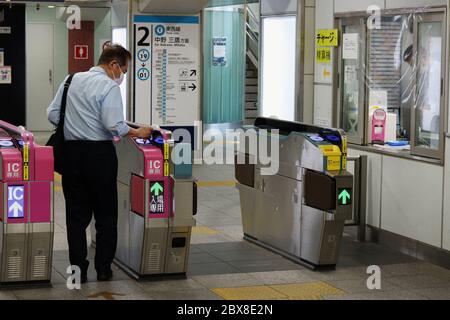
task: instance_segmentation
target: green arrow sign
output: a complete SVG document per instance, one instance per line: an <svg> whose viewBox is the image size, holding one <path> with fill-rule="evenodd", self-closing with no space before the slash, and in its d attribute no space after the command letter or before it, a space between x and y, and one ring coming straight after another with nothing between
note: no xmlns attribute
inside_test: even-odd
<svg viewBox="0 0 450 320"><path fill-rule="evenodd" d="M157 195L155 196L159 196L159 194L163 192L164 189L163 188L160 183L156 182L151 188L151 193Z"/></svg>
<svg viewBox="0 0 450 320"><path fill-rule="evenodd" d="M342 189L340 190L339 191L338 199L340 203L340 204L344 205L351 204L351 195L347 189Z"/></svg>

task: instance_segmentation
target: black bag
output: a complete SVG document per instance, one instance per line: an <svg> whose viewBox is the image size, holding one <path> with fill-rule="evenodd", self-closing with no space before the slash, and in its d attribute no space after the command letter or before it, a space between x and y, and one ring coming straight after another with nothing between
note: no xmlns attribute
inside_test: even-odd
<svg viewBox="0 0 450 320"><path fill-rule="evenodd" d="M67 98L68 90L70 86L72 79L74 75L72 73L65 82L60 111L60 118L54 134L50 138L46 144L46 146L50 146L53 147L54 161L54 171L60 174L63 174L63 151L65 139L64 134L65 111L66 111Z"/></svg>

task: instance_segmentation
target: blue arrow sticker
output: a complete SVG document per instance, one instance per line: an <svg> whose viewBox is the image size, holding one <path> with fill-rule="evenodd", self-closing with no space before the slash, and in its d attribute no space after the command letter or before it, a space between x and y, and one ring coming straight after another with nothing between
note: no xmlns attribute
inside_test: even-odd
<svg viewBox="0 0 450 320"><path fill-rule="evenodd" d="M18 219L24 218L24 186L8 186L8 218L20 218Z"/></svg>

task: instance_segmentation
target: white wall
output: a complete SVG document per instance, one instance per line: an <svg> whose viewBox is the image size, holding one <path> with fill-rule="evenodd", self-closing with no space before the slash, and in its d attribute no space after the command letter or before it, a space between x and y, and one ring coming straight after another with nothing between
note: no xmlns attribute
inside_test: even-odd
<svg viewBox="0 0 450 320"><path fill-rule="evenodd" d="M381 221L381 229L385 230L438 247L442 247L441 241L442 231L443 180L443 167L438 165L434 165L412 160L408 160L386 156L383 156L382 169Z"/></svg>
<svg viewBox="0 0 450 320"><path fill-rule="evenodd" d="M359 150L353 149L348 149L348 156L351 157L363 156L364 155L368 157L367 170L367 183L366 188L367 192L366 213L366 223L371 226L378 228L380 228L381 216L381 200L382 178L382 164L383 156L380 154L365 152Z"/></svg>
<svg viewBox="0 0 450 320"><path fill-rule="evenodd" d="M314 103L313 120L315 125L331 126L332 122L332 88L331 84L321 83L318 77L319 70L316 64L315 69L314 92ZM332 29L334 26L334 0L315 0L316 8L315 10L316 14L315 22L316 30L323 29Z"/></svg>
<svg viewBox="0 0 450 320"><path fill-rule="evenodd" d="M261 9L261 15L265 16L266 15L274 15L290 13L296 14L297 10L297 0L262 0L260 1Z"/></svg>
<svg viewBox="0 0 450 320"><path fill-rule="evenodd" d="M443 220L443 248L450 251L450 148L448 147L446 149L445 160L444 183L444 199ZM446 138L446 146L450 146L450 138Z"/></svg>

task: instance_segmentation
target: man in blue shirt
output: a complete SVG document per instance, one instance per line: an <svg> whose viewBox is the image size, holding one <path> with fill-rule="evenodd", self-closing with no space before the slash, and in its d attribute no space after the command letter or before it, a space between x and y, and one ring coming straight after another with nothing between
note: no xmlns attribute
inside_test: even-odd
<svg viewBox="0 0 450 320"><path fill-rule="evenodd" d="M127 70L131 55L127 50L117 44L106 48L100 57L98 65L85 72L75 74L68 91L64 127L65 142L64 153L64 164L62 182L66 208L66 221L70 263L80 267L82 283L86 282L88 268L86 230L94 214L96 233L96 245L95 266L98 281L106 281L112 278L111 264L115 255L117 244L117 224L118 214L117 191L117 176L118 166L116 152L113 143L114 136L148 138L151 133L151 127L131 128L124 121L122 100L119 86ZM47 110L49 122L58 125L65 80L61 85L53 101Z"/></svg>

